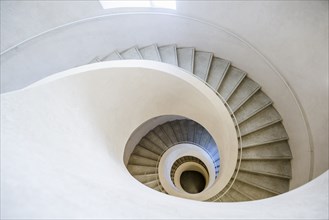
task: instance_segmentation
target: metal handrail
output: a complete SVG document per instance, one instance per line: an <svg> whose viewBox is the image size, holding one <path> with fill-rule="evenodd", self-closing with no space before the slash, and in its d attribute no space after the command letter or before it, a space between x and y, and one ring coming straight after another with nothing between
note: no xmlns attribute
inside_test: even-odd
<svg viewBox="0 0 329 220"><path fill-rule="evenodd" d="M220 191L215 195L204 201L217 201L227 193L232 187L236 179L240 169L242 157L242 139L240 129L235 115L234 112L226 101L210 84L199 77L188 71L179 67L177 68L179 68L184 72L188 73L202 82L212 90L220 99L221 100L232 117L235 124L238 142L238 150L239 148L238 155L238 160L237 165L233 174L234 177L229 186L224 192ZM183 142L178 142L174 144L176 145L180 143L189 143L197 145L205 150L213 160L213 164L214 163L214 159L213 158L205 148L200 145L196 143L192 143L187 141ZM166 151L164 151L159 157L157 161L156 168L158 171L158 166L162 156ZM158 186L160 187L159 183L160 183L160 180L158 179L159 173L157 173ZM161 189L161 187L159 191L163 192Z"/></svg>
<svg viewBox="0 0 329 220"><path fill-rule="evenodd" d="M168 149L176 145L181 144L192 144L197 146L203 149L208 155L212 160L212 161L215 166L215 160L209 152L204 147L197 143L189 141L178 141L180 142L175 142L175 143L169 146L168 145ZM164 150L159 156L156 163L157 176L156 174L157 186L159 187L160 191L166 193L165 191L162 191L161 186L162 188L161 182L159 178L159 174L158 169L160 161L163 155L167 150ZM217 178L217 174L215 172L215 174Z"/></svg>
<svg viewBox="0 0 329 220"><path fill-rule="evenodd" d="M238 122L234 113L234 112L226 101L210 84L199 77L193 74L191 75L196 78L202 82L210 88L221 100L233 118L233 120L235 123L236 130L238 139L239 146L238 147L239 151L238 154L238 162L237 167L235 170L235 174L232 175L234 175L233 180L228 188L221 194L222 191L217 194L214 196L205 201L217 201L227 193L232 187L236 179L240 169L242 157L242 139L240 130ZM187 73L191 74L191 73L182 68L180 69Z"/></svg>

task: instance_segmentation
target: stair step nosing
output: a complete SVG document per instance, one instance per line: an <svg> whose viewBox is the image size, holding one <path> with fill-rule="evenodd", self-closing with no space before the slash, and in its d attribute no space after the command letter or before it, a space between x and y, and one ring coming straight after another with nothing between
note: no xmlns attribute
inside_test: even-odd
<svg viewBox="0 0 329 220"><path fill-rule="evenodd" d="M237 123L240 124L244 122L254 116L261 111L268 107L272 105L273 103L274 102L270 101L264 105L260 108L258 108L255 112L254 110L251 114L247 115L247 116L246 118L239 122Z"/></svg>
<svg viewBox="0 0 329 220"><path fill-rule="evenodd" d="M155 154L160 156L162 154L159 154L151 150L150 150L142 144L140 143L138 143L139 146ZM160 147L159 149L161 149ZM152 141L152 143L153 143L153 142Z"/></svg>
<svg viewBox="0 0 329 220"><path fill-rule="evenodd" d="M256 200L256 199L248 195L236 188L235 184L233 184L231 188L241 194L246 197L250 200L252 200L250 201Z"/></svg>
<svg viewBox="0 0 329 220"><path fill-rule="evenodd" d="M157 136L161 142L162 142L165 147L166 145L166 149L164 149L160 146L152 141L151 139L147 137L147 135L142 138L144 138L151 142L153 144L158 148L164 151L166 151L168 149L166 144ZM154 131L153 133L156 135Z"/></svg>
<svg viewBox="0 0 329 220"><path fill-rule="evenodd" d="M282 179L288 179L288 180L292 178L291 176L284 175L272 173L258 171L254 171L240 168L239 171L239 172L241 171L243 172L256 174L269 176Z"/></svg>
<svg viewBox="0 0 329 220"><path fill-rule="evenodd" d="M257 85L257 87L246 97L233 109L232 108L233 113L234 113L245 103L258 91L261 89L261 86Z"/></svg>
<svg viewBox="0 0 329 220"><path fill-rule="evenodd" d="M144 49L148 47L154 47L155 50L157 55L158 60L157 58L158 62L161 62L161 58L159 52L157 44L153 44L148 46L147 46L139 48L138 48L140 53L141 53L140 50ZM142 59L144 59L143 57Z"/></svg>
<svg viewBox="0 0 329 220"><path fill-rule="evenodd" d="M138 45L134 46L122 51L122 52L119 53L119 54L122 58L124 57L120 54L126 53L125 52L130 50L133 49L136 51L140 59L144 59L143 58L137 46Z"/></svg>
<svg viewBox="0 0 329 220"><path fill-rule="evenodd" d="M103 61L109 56L113 53L114 53L120 57L120 59L124 59L123 58L118 50L114 50L114 51L104 57L99 60L102 61Z"/></svg>
<svg viewBox="0 0 329 220"><path fill-rule="evenodd" d="M256 184L252 183L239 179L236 179L239 181L249 185L263 190L271 193L277 195L282 194L282 193L274 191L270 189L260 186Z"/></svg>
<svg viewBox="0 0 329 220"><path fill-rule="evenodd" d="M276 124L280 122L282 122L282 118L278 118L280 119L274 120L272 121L260 126L253 129L244 133L241 132L241 137L245 136L258 131L268 127L272 125Z"/></svg>
<svg viewBox="0 0 329 220"><path fill-rule="evenodd" d="M213 61L214 56L213 52L209 60L209 62L207 68L206 74L204 79L202 80L206 82L207 82L207 81L209 74L211 65Z"/></svg>
<svg viewBox="0 0 329 220"><path fill-rule="evenodd" d="M290 138L287 137L282 137L284 138L280 138L269 140L271 141L266 141L258 143L246 145L244 147L242 144L242 149L253 147L261 145L273 143L287 140ZM243 145L243 142L242 143Z"/></svg>
<svg viewBox="0 0 329 220"><path fill-rule="evenodd" d="M151 158L150 158L140 155L133 153L132 152L131 156L136 156L144 159L151 160L155 162L157 162L157 160L155 160Z"/></svg>
<svg viewBox="0 0 329 220"><path fill-rule="evenodd" d="M142 145L140 144L138 144L138 147L142 148L147 151L156 155L159 157L161 156L161 155L148 149ZM134 152L134 154L135 154L135 153Z"/></svg>
<svg viewBox="0 0 329 220"><path fill-rule="evenodd" d="M261 160L259 161L264 160L264 161L273 160L290 160L293 158L290 156L287 156L283 157L270 157L254 158L243 158L242 156L241 160L247 161L252 160ZM239 161L239 158L238 159Z"/></svg>
<svg viewBox="0 0 329 220"><path fill-rule="evenodd" d="M225 69L223 74L220 79L217 86L216 85L215 91L219 91L218 90L220 87L225 77L228 72L229 69L231 65L231 63L229 60L228 63Z"/></svg>
<svg viewBox="0 0 329 220"><path fill-rule="evenodd" d="M230 92L225 99L227 101L238 87L245 78L247 76L247 72L246 74L244 71L242 76L237 83Z"/></svg>

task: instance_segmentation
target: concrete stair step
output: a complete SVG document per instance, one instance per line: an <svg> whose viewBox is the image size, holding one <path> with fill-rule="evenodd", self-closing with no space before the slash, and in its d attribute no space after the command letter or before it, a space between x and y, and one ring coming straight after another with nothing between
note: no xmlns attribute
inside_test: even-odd
<svg viewBox="0 0 329 220"><path fill-rule="evenodd" d="M219 155L217 147L217 145L212 137L209 141L208 145L205 148L211 156L214 159L212 160L216 160L219 159Z"/></svg>
<svg viewBox="0 0 329 220"><path fill-rule="evenodd" d="M233 189L233 185L232 188L228 191L227 195L228 195L235 201L243 202L244 201L250 201L250 198L246 196L242 193L234 188Z"/></svg>
<svg viewBox="0 0 329 220"><path fill-rule="evenodd" d="M152 159L157 161L159 159L160 155L157 154L139 145L137 145L133 151L132 154L138 155L141 156Z"/></svg>
<svg viewBox="0 0 329 220"><path fill-rule="evenodd" d="M170 122L168 122L162 125L161 126L161 127L165 133L166 135L167 133L167 135L173 144L174 144L178 142L177 138L173 129L171 126Z"/></svg>
<svg viewBox="0 0 329 220"><path fill-rule="evenodd" d="M162 61L162 62L177 66L178 65L177 56L176 45L168 45L164 46L158 47L160 56Z"/></svg>
<svg viewBox="0 0 329 220"><path fill-rule="evenodd" d="M151 166L156 166L157 162L158 161L149 158L145 158L147 157L132 154L129 159L129 160L128 164L133 165Z"/></svg>
<svg viewBox="0 0 329 220"><path fill-rule="evenodd" d="M254 200L254 198L250 196L241 190L238 190L240 189L236 186L236 182L232 185L231 189L238 192L240 194L244 196L246 200L244 201L250 201Z"/></svg>
<svg viewBox="0 0 329 220"><path fill-rule="evenodd" d="M213 53L209 52L199 51L195 51L194 62L194 75L195 75L204 81L208 80L207 79L213 56Z"/></svg>
<svg viewBox="0 0 329 220"><path fill-rule="evenodd" d="M235 180L234 185L233 184L232 188L236 189L241 193L242 193L253 200L262 199L268 198L277 195L274 193L272 193L268 191L243 182L239 181L240 180Z"/></svg>
<svg viewBox="0 0 329 220"><path fill-rule="evenodd" d="M179 122L181 129L183 137L185 141L188 141L188 120L179 120Z"/></svg>
<svg viewBox="0 0 329 220"><path fill-rule="evenodd" d="M240 124L239 125L240 131L242 136L256 131L262 128L264 128L268 126L278 122L282 120L281 117L278 112L274 109L272 105L271 105L256 114L251 117Z"/></svg>
<svg viewBox="0 0 329 220"><path fill-rule="evenodd" d="M253 146L255 147L243 148L242 160L243 159L262 159L267 158L265 159L276 158L282 158L280 159L292 158L292 154L290 150L289 145L287 141L277 141L279 142L275 142L261 145Z"/></svg>
<svg viewBox="0 0 329 220"><path fill-rule="evenodd" d="M246 76L247 74L243 71L239 69L232 66L230 66L220 86L218 90L219 94L226 100L230 99L229 98L239 85Z"/></svg>
<svg viewBox="0 0 329 220"><path fill-rule="evenodd" d="M118 51L114 50L116 51L114 51L103 58L102 57L101 61L106 61L119 60L123 59L123 58Z"/></svg>
<svg viewBox="0 0 329 220"><path fill-rule="evenodd" d="M261 90L259 90L249 99L234 113L236 117L239 124L256 114L260 111L272 104L272 102L269 97L264 94Z"/></svg>
<svg viewBox="0 0 329 220"><path fill-rule="evenodd" d="M89 61L88 64L97 63L97 62L101 62L101 60L97 55L96 57Z"/></svg>
<svg viewBox="0 0 329 220"><path fill-rule="evenodd" d="M200 140L200 145L205 147L206 146L207 146L211 138L211 136L206 129L203 128L203 132Z"/></svg>
<svg viewBox="0 0 329 220"><path fill-rule="evenodd" d="M237 179L242 182L249 184L255 187L260 188L276 195L287 192L289 189L289 179L279 178L260 174L245 172L241 170L240 170L238 174Z"/></svg>
<svg viewBox="0 0 329 220"><path fill-rule="evenodd" d="M159 192L161 192L167 194L163 187L160 185L157 186L153 188L153 189Z"/></svg>
<svg viewBox="0 0 329 220"><path fill-rule="evenodd" d="M157 146L161 148L164 152L165 151L169 148L167 146L161 139L154 131L150 131L150 133L149 131L147 135L146 133L145 139L146 138Z"/></svg>
<svg viewBox="0 0 329 220"><path fill-rule="evenodd" d="M269 175L282 178L290 179L291 177L291 170L290 161L288 160L246 160L242 161L240 166L240 170L244 170L246 172L252 172L261 174L265 175Z"/></svg>
<svg viewBox="0 0 329 220"><path fill-rule="evenodd" d="M161 59L160 54L158 48L156 44L152 44L152 45L147 46L139 49L139 51L141 55L144 60L150 60L157 61L161 62Z"/></svg>
<svg viewBox="0 0 329 220"><path fill-rule="evenodd" d="M156 174L157 172L157 168L155 167L146 166L138 165L132 165L128 164L127 168L129 172L133 175L139 175L152 174Z"/></svg>
<svg viewBox="0 0 329 220"><path fill-rule="evenodd" d="M244 78L243 80L236 89L227 101L227 102L233 111L234 112L241 106L256 92L260 89L260 86L252 80L249 78Z"/></svg>
<svg viewBox="0 0 329 220"><path fill-rule="evenodd" d="M150 182L158 179L158 174L147 174L145 175L134 175L134 179L135 177L139 182L144 183Z"/></svg>
<svg viewBox="0 0 329 220"><path fill-rule="evenodd" d="M226 60L217 57L213 57L209 72L207 79L208 84L216 91L217 91L226 75L228 70L230 66L230 62Z"/></svg>
<svg viewBox="0 0 329 220"><path fill-rule="evenodd" d="M252 133L242 136L242 147L245 147L258 145L275 142L276 141L284 140L288 139L288 136L281 122L280 122L264 128Z"/></svg>
<svg viewBox="0 0 329 220"><path fill-rule="evenodd" d="M156 145L152 142L150 141L146 138L142 138L140 142L139 141L139 145L140 145L145 148L159 155L161 155L164 151L163 149Z"/></svg>
<svg viewBox="0 0 329 220"><path fill-rule="evenodd" d="M188 121L188 141L190 142L194 142L194 133L196 132L194 132L196 124L194 121Z"/></svg>
<svg viewBox="0 0 329 220"><path fill-rule="evenodd" d="M120 54L123 59L135 59L137 60L142 59L142 55L140 53L138 48L137 47L133 47L131 48L130 48L126 50L121 52Z"/></svg>
<svg viewBox="0 0 329 220"><path fill-rule="evenodd" d="M203 131L203 127L201 125L197 124L195 126L194 133L195 131L194 136L194 143L198 144L199 146L200 144L200 143Z"/></svg>
<svg viewBox="0 0 329 220"><path fill-rule="evenodd" d="M155 180L145 183L144 184L149 187L152 188L152 189L157 187L161 185L160 184L158 180Z"/></svg>
<svg viewBox="0 0 329 220"><path fill-rule="evenodd" d="M170 122L170 125L174 132L178 142L182 142L187 141L184 138L180 124L178 120L177 120Z"/></svg>
<svg viewBox="0 0 329 220"><path fill-rule="evenodd" d="M194 59L195 49L190 47L185 47L181 48L177 48L177 54L178 62L178 66L190 72L191 73L193 73L194 63Z"/></svg>
<svg viewBox="0 0 329 220"><path fill-rule="evenodd" d="M166 146L168 148L170 148L173 144L173 143L168 136L164 131L161 126L157 126L154 130L153 128L153 131L162 141Z"/></svg>
<svg viewBox="0 0 329 220"><path fill-rule="evenodd" d="M236 200L230 195L228 194L230 193L227 193L220 198L221 202L236 202Z"/></svg>

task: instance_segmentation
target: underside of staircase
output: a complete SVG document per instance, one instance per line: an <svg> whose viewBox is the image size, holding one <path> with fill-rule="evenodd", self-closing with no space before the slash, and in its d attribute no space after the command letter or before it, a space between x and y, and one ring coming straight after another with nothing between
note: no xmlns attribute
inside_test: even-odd
<svg viewBox="0 0 329 220"><path fill-rule="evenodd" d="M292 177L291 168L291 162L292 156L288 142L288 136L282 123L282 119L277 111L273 106L271 99L261 90L261 86L247 76L247 73L231 65L230 61L217 57L211 52L197 50L191 47L178 47L174 45L159 46L155 44L141 48L133 47L123 51L115 51L102 58L97 57L89 63L105 61L130 59L139 60L150 60L161 62L180 67L208 84L211 88L219 93L222 99L226 102L236 118L235 125L241 131L241 138L238 137L241 144L242 153L237 160L241 160L241 164L236 170L227 186L215 196L206 200L217 202L236 202L263 199L284 193L289 190L289 182ZM170 148L180 143L190 143L200 147L211 156L217 175L220 170L220 155L215 142L207 130L197 123L187 119L169 121L156 127L147 133L135 147L129 159L127 167L132 176L145 185L160 192L167 193L162 186L158 174L158 165L162 155ZM193 161L197 163L194 158L185 158L179 162Z"/></svg>

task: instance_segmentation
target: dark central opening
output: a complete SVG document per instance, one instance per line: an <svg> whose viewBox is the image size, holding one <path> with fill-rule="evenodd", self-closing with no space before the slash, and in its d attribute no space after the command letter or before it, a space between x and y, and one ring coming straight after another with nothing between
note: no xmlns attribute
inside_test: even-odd
<svg viewBox="0 0 329 220"><path fill-rule="evenodd" d="M206 183L205 178L200 172L196 171L185 171L181 174L180 179L180 183L183 189L187 192L193 194L199 193L203 191Z"/></svg>

